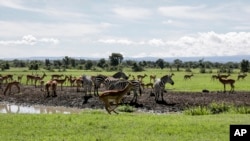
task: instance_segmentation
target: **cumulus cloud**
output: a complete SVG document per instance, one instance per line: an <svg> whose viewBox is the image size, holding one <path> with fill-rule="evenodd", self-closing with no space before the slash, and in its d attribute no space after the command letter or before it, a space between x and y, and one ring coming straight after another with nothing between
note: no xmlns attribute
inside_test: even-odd
<svg viewBox="0 0 250 141"><path fill-rule="evenodd" d="M140 46L145 48L151 48L149 49L155 48L152 50L148 51L148 54L146 49L144 53L140 54L140 56L143 55L163 57L167 57L180 56L184 57L205 56L225 56L247 54L250 52L250 32L231 32L223 34L216 33L212 31L210 32L202 33L198 33L194 35L189 35L178 38L180 39L174 40L152 39L145 41L137 41L127 40L123 41L114 39L103 40L99 40L100 43L113 44L119 44L136 46L136 47Z"/></svg>
<svg viewBox="0 0 250 141"><path fill-rule="evenodd" d="M13 45L34 45L40 43L45 43L58 44L59 42L59 40L58 39L50 38L44 38L38 39L32 35L26 35L21 38L23 39L17 40L3 40L1 41L0 39L0 45L6 45L4 46Z"/></svg>

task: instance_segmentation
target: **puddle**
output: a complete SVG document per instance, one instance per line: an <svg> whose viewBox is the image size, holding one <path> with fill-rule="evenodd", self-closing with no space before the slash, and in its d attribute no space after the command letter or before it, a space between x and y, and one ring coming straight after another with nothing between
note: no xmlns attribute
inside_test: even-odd
<svg viewBox="0 0 250 141"><path fill-rule="evenodd" d="M58 106L59 107L49 106L38 106L40 105L28 106L18 105L7 103L0 103L0 113L17 113L34 114L56 114L54 113L68 114L79 113L83 111L83 109L71 108L64 107Z"/></svg>

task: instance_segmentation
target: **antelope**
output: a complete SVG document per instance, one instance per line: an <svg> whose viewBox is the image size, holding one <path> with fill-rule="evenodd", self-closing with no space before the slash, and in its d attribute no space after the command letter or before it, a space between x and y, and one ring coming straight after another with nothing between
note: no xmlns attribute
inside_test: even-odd
<svg viewBox="0 0 250 141"><path fill-rule="evenodd" d="M221 79L223 78L219 76L218 78L221 83L223 84L224 88L224 94L226 91L226 86L227 84L230 85L231 88L229 92L230 93L234 92L234 86L235 80L233 79Z"/></svg>
<svg viewBox="0 0 250 141"><path fill-rule="evenodd" d="M211 80L213 80L213 82L216 78L217 80L219 76L217 73L217 75L213 75L211 76Z"/></svg>
<svg viewBox="0 0 250 141"><path fill-rule="evenodd" d="M23 75L18 75L17 77L17 81L21 83Z"/></svg>
<svg viewBox="0 0 250 141"><path fill-rule="evenodd" d="M36 88L37 81L41 81L47 76L44 72L43 74L40 78L40 76L35 76L34 78L35 82L35 86Z"/></svg>
<svg viewBox="0 0 250 141"><path fill-rule="evenodd" d="M187 79L191 79L192 76L194 76L193 73L190 75L186 74L185 76L184 74L184 79L187 80Z"/></svg>
<svg viewBox="0 0 250 141"><path fill-rule="evenodd" d="M33 84L33 80L34 80L36 76L32 74L31 75L27 74L29 75L26 75L26 85L28 85L29 81L32 85Z"/></svg>
<svg viewBox="0 0 250 141"><path fill-rule="evenodd" d="M61 84L61 91L63 86L63 85L66 81L68 78L68 76L66 74L64 79L52 79L56 81L57 81L58 84Z"/></svg>
<svg viewBox="0 0 250 141"><path fill-rule="evenodd" d="M50 95L50 91L51 89L53 93L52 97L57 97L56 91L57 85L57 81L53 80L51 80L47 81L47 83L45 85L45 89L47 93L47 96L45 97L49 97Z"/></svg>
<svg viewBox="0 0 250 141"><path fill-rule="evenodd" d="M221 78L223 78L227 79L230 75L230 73L226 74L228 75L223 75L219 74L217 75Z"/></svg>
<svg viewBox="0 0 250 141"><path fill-rule="evenodd" d="M58 79L62 77L64 75L62 74L52 74L51 77L52 81L54 79Z"/></svg>
<svg viewBox="0 0 250 141"><path fill-rule="evenodd" d="M142 82L143 80L147 75L148 74L143 74L145 75L137 75L137 79Z"/></svg>
<svg viewBox="0 0 250 141"><path fill-rule="evenodd" d="M152 79L154 83L156 79L156 75L150 75L150 84Z"/></svg>
<svg viewBox="0 0 250 141"><path fill-rule="evenodd" d="M4 95L6 95L6 93L9 89L9 93L11 93L11 90L12 86L16 86L18 90L18 94L20 91L20 85L19 87L20 83L16 81L12 81L14 82L9 82L6 87L4 91Z"/></svg>
<svg viewBox="0 0 250 141"><path fill-rule="evenodd" d="M110 115L112 111L117 114L118 114L115 110L118 106L118 105L125 94L126 94L130 91L133 86L133 85L130 81L125 88L121 90L107 90L103 92L103 93L99 95L99 99L104 102L106 111L107 111ZM116 107L112 108L109 102L110 100L114 100L115 102L115 106Z"/></svg>
<svg viewBox="0 0 250 141"><path fill-rule="evenodd" d="M238 74L238 79L236 80L240 80L240 79L244 80L244 78L248 75L245 73L241 74Z"/></svg>

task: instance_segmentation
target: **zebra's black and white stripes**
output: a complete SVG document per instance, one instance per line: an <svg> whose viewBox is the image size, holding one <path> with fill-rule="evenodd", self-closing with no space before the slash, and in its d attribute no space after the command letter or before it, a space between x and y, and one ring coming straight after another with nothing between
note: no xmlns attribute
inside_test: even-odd
<svg viewBox="0 0 250 141"><path fill-rule="evenodd" d="M154 84L154 86L155 100L158 101L159 99L159 95L161 94L162 101L164 101L163 96L163 95L165 88L165 84L167 83L171 83L169 84L174 85L174 81L172 80L172 76L166 75L162 77L161 78L161 79L156 81Z"/></svg>

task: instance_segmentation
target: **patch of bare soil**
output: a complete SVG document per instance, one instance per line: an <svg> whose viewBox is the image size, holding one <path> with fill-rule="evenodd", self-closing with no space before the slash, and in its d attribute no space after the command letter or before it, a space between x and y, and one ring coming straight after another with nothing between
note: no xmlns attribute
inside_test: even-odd
<svg viewBox="0 0 250 141"><path fill-rule="evenodd" d="M137 103L133 103L129 102L133 99L133 94L124 96L123 103L129 104L135 107L138 111L163 113L170 112L179 112L183 110L188 107L197 106L204 106L208 105L213 102L222 103L222 102L239 106L242 105L246 106L250 106L250 92L235 92L231 94L219 92L211 92L207 93L197 92L177 92L169 91L164 94L164 101L156 102L154 98L151 93L151 89L144 89L143 94L138 97ZM58 106L73 107L83 109L81 108L104 109L104 104L100 101L98 97L90 95L86 95L82 92L76 92L76 87L63 87L63 89L58 88L57 93L57 97L46 97L46 93L39 88L34 88L34 86L21 86L21 92L19 93L13 88L11 93L8 92L5 96L0 89L0 102L7 102L16 104L21 105L37 105Z"/></svg>

